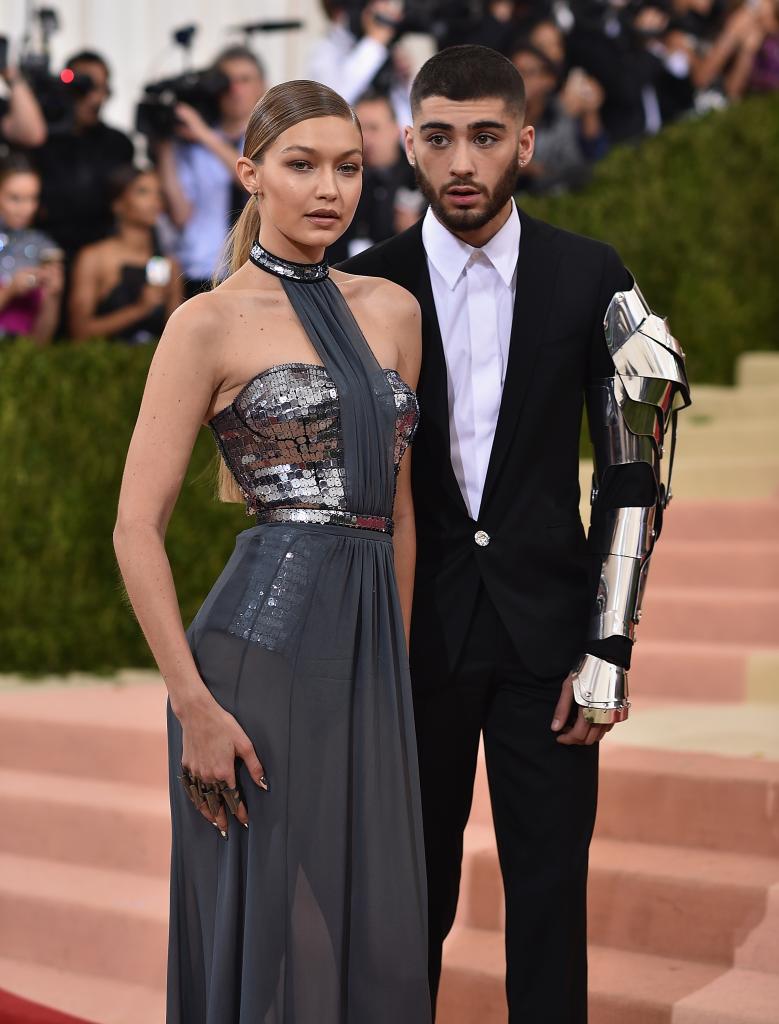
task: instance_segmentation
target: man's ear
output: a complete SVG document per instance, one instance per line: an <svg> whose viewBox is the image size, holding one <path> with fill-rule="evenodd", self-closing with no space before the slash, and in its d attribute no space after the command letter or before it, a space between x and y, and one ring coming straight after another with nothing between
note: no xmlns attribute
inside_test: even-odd
<svg viewBox="0 0 779 1024"><path fill-rule="evenodd" d="M410 165L414 167L416 162L414 150L413 128L410 126L404 126L404 147L407 159Z"/></svg>

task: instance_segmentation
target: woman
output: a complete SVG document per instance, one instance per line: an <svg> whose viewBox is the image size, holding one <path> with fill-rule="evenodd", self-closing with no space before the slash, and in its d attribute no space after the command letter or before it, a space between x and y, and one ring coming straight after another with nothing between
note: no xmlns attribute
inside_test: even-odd
<svg viewBox="0 0 779 1024"><path fill-rule="evenodd" d="M167 1024L428 1024L425 875L407 648L415 547L407 449L417 421L416 384L420 358L420 313L414 298L393 283L328 271L323 251L347 227L360 195L362 150L358 121L343 99L319 83L293 82L271 89L253 111L237 171L251 198L231 235L230 276L214 290L189 299L171 318L153 360L124 475L114 542L131 601L167 685L173 845ZM233 556L184 635L163 537L201 422L210 426L239 496L259 523L239 535Z"/></svg>
<svg viewBox="0 0 779 1024"><path fill-rule="evenodd" d="M63 286L62 253L48 236L30 227L37 211L41 185L39 176L27 158L20 154L10 154L0 161L0 338L31 337L39 346L51 342L58 318Z"/></svg>
<svg viewBox="0 0 779 1024"><path fill-rule="evenodd" d="M169 316L182 300L181 274L175 261L162 256L157 240L155 228L163 209L160 184L154 171L125 166L114 171L109 179L109 191L117 227L115 235L81 249L75 263L69 301L71 335L76 341L98 336L136 344L159 339Z"/></svg>

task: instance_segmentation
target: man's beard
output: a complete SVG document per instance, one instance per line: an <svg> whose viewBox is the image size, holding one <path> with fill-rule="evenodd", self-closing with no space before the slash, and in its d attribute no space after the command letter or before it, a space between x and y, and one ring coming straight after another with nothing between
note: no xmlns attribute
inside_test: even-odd
<svg viewBox="0 0 779 1024"><path fill-rule="evenodd" d="M443 205L440 192L435 189L429 179L425 176L418 163L413 166L418 187L430 205L437 219L448 229L454 233L476 230L482 227L497 216L514 194L519 173L519 161L516 155L512 162L508 165L491 192L480 183L468 180L452 180L446 183L442 191L459 186L478 188L487 199L487 205L481 212L464 209L447 210Z"/></svg>

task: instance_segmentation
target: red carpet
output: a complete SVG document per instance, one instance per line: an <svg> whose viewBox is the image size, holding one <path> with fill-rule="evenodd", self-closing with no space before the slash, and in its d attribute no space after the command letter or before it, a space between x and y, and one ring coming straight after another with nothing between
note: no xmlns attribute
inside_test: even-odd
<svg viewBox="0 0 779 1024"><path fill-rule="evenodd" d="M32 1003L8 992L0 991L0 1024L94 1024L41 1005Z"/></svg>

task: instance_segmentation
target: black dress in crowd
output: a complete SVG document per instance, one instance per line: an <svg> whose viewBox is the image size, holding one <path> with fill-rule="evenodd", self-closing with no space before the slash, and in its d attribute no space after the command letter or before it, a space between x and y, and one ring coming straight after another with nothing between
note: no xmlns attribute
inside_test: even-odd
<svg viewBox="0 0 779 1024"><path fill-rule="evenodd" d="M321 363L293 362L260 371L210 424L219 447L259 523L238 535L235 551L187 632L200 675L218 702L235 717L253 742L270 784L268 794L257 787L240 760L237 775L251 823L246 831L232 818L227 842L192 806L179 782L183 732L174 714L168 713L173 843L167 1022L175 1024L430 1024L431 1013L427 979L427 903L418 774L407 653L395 576L391 524L397 467L414 433L418 414L415 394L394 371L380 367L325 265L284 264L256 246L252 259L278 275Z"/></svg>

